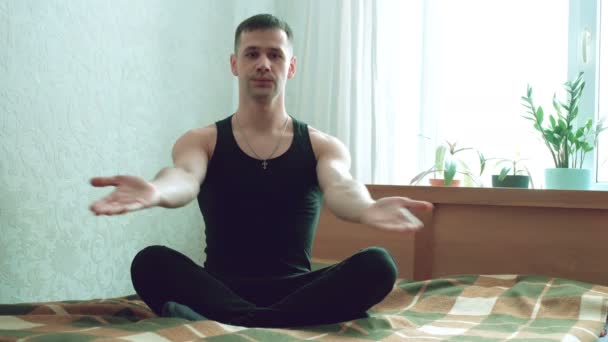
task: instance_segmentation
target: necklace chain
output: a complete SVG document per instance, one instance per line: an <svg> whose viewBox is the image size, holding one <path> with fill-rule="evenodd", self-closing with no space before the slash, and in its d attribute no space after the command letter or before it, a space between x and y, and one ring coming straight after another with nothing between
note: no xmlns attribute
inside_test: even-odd
<svg viewBox="0 0 608 342"><path fill-rule="evenodd" d="M272 152L267 158L263 158L258 155L252 147L249 142L245 133L240 124L237 112L235 115L237 125L243 136L243 139L248 147L251 151L258 159L262 160L262 167L265 171L268 166L268 160L272 158L278 149L280 145L282 138L286 132L287 124L289 120L289 115L286 119L283 125L283 129L281 134L277 142L277 143Z"/></svg>

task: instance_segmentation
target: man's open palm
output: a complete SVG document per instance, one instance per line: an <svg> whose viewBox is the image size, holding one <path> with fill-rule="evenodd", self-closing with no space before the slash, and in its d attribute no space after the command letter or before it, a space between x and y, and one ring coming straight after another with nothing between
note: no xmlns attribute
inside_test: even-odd
<svg viewBox="0 0 608 342"><path fill-rule="evenodd" d="M96 177L91 180L91 184L96 187L115 186L114 192L90 205L90 210L97 215L117 215L157 205L160 199L158 192L152 184L139 177L124 175L110 177Z"/></svg>
<svg viewBox="0 0 608 342"><path fill-rule="evenodd" d="M419 212L432 210L433 206L430 202L412 200L405 197L385 197L377 200L374 204L363 211L361 217L361 223L373 226L377 228L393 231L411 231L423 228L423 223L411 212Z"/></svg>

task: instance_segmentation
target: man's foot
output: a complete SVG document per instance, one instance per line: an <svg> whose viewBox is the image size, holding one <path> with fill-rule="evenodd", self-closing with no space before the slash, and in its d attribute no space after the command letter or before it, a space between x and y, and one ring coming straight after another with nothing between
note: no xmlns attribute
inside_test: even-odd
<svg viewBox="0 0 608 342"><path fill-rule="evenodd" d="M171 301L169 301L164 304L162 311L162 317L173 317L185 319L193 321L202 320L207 320L207 318L197 313L191 309L187 306Z"/></svg>

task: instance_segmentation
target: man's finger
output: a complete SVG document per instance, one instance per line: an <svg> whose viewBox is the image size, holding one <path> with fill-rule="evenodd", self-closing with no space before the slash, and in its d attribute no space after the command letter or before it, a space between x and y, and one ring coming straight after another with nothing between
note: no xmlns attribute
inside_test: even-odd
<svg viewBox="0 0 608 342"><path fill-rule="evenodd" d="M434 206L431 202L407 199L404 203L404 204L408 209L419 210L432 210Z"/></svg>
<svg viewBox="0 0 608 342"><path fill-rule="evenodd" d="M114 204L107 204L102 208L100 210L103 215L115 215L120 213L122 209L122 207L118 205Z"/></svg>
<svg viewBox="0 0 608 342"><path fill-rule="evenodd" d="M135 203L131 203L124 206L124 207L127 213L128 212L139 210L143 208L144 207L142 203L138 202L133 202Z"/></svg>
<svg viewBox="0 0 608 342"><path fill-rule="evenodd" d="M409 222L406 224L410 227L422 227L423 225L422 221L419 219L408 210L406 209L405 209L401 211L405 217Z"/></svg>
<svg viewBox="0 0 608 342"><path fill-rule="evenodd" d="M117 177L95 177L90 180L91 185L98 187L109 186L117 186L118 184Z"/></svg>

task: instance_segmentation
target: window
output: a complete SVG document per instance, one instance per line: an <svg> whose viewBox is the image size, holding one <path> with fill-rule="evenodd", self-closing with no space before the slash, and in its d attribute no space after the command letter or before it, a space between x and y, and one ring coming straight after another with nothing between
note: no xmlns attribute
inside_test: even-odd
<svg viewBox="0 0 608 342"><path fill-rule="evenodd" d="M595 121L603 117L608 126L608 4L601 5L601 0L462 0L458 1L440 0L426 0L425 12L422 95L421 108L423 122L421 135L428 138L425 148L425 166L432 163L432 149L444 140L458 141L460 146L478 148L487 158L523 158L533 177L536 187L543 187L544 169L554 165L550 153L531 123L520 116L526 112L519 99L524 95L528 84L533 88L533 96L536 106L541 105L546 112L553 112L552 98L554 94L564 96L563 84L568 80L573 80L580 71L584 71L586 86L579 110L579 123L592 117ZM608 190L608 129L599 138L597 149L586 156L584 167L594 170L597 182L593 188ZM490 183L489 177L496 170L488 169L483 179L486 186Z"/></svg>
<svg viewBox="0 0 608 342"><path fill-rule="evenodd" d="M600 2L600 23L599 46L599 71L598 112L598 119L603 118L608 119L608 4L601 6ZM600 183L608 183L608 131L604 131L599 137L597 152L597 181ZM604 125L608 125L608 121L605 121Z"/></svg>
<svg viewBox="0 0 608 342"><path fill-rule="evenodd" d="M568 77L569 21L569 0L463 0L459 1L441 0L428 0L426 4L422 117L430 125L423 128L423 135L431 138L428 142L427 151L445 140L456 141L462 147L470 146L479 149L487 158L514 158L518 155L526 159L526 164L531 171L537 187L543 181L543 169L552 164L551 155L530 122L522 117L525 111L520 99L525 94L528 83L533 87L535 103L543 106L545 111L554 109L551 101L554 92L559 90ZM489 177L495 170L487 170L484 175L484 185L490 184ZM433 157L432 153L424 153Z"/></svg>

